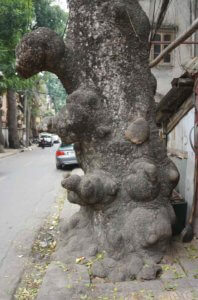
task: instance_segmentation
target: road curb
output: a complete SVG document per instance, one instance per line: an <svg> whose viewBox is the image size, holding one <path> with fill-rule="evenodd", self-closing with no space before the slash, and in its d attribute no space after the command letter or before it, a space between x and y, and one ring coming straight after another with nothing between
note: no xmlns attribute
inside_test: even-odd
<svg viewBox="0 0 198 300"><path fill-rule="evenodd" d="M6 158L7 157L12 156L20 152L21 151L14 151L16 152L12 152L6 153L7 152L3 153L0 153L0 159Z"/></svg>
<svg viewBox="0 0 198 300"><path fill-rule="evenodd" d="M11 156L16 155L16 154L28 151L32 151L37 148L37 145L31 147L30 146L31 150L27 148L23 149L14 149L8 152L5 151L4 153L0 153L0 159L1 159Z"/></svg>

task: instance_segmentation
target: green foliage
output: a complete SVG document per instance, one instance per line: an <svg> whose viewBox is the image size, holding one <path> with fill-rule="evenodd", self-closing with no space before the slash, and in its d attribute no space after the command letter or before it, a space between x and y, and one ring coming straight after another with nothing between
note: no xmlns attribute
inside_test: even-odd
<svg viewBox="0 0 198 300"><path fill-rule="evenodd" d="M54 75L49 73L42 77L38 75L34 76L29 79L23 79L18 76L15 69L15 49L19 41L25 33L27 33L30 29L42 26L48 27L55 31L62 36L65 31L68 15L58 6L53 5L53 0L0 0L0 71L4 74L0 78L0 95L7 89L11 88L20 93L25 94L32 109L31 110L33 116L39 116L40 114L53 115L52 111L48 111L42 112L42 107L45 107L46 103L46 94L49 93L54 104L57 113L65 103L66 95L65 91L57 77Z"/></svg>
<svg viewBox="0 0 198 300"><path fill-rule="evenodd" d="M46 84L42 77L39 74L37 80L35 80L34 85L32 88L33 89L26 90L26 96L28 100L28 104L31 108L31 115L34 117L44 117L47 112L48 115L49 111L45 109L47 108L46 107L47 89Z"/></svg>
<svg viewBox="0 0 198 300"><path fill-rule="evenodd" d="M32 7L31 0L0 0L0 8L1 6L0 15L0 41L3 42L4 46L8 46L9 50L14 50L16 45L18 41L21 37L28 29L30 21L32 14ZM12 45L13 49L9 49Z"/></svg>
<svg viewBox="0 0 198 300"><path fill-rule="evenodd" d="M47 27L57 32L59 35L63 36L65 29L68 17L68 14L62 10L59 6L55 5L53 5L53 1L51 0L33 0L34 9L35 13L36 24L35 24L34 28L39 27Z"/></svg>
<svg viewBox="0 0 198 300"><path fill-rule="evenodd" d="M66 98L67 96L65 90L62 85L60 81L57 77L57 76L51 73L45 72L44 79L46 82L47 87L49 96L50 96L54 105L54 108L56 113L60 111L62 107L66 104Z"/></svg>
<svg viewBox="0 0 198 300"><path fill-rule="evenodd" d="M65 32L66 25L68 18L68 13L64 12L59 6L53 4L53 0L33 0L33 3L35 15L35 23L34 28L41 27L47 27L55 31L60 35L63 36ZM66 101L66 92L57 76L50 73L46 72L43 78L46 83L49 95L54 105L54 108L56 113L65 105Z"/></svg>
<svg viewBox="0 0 198 300"><path fill-rule="evenodd" d="M29 29L31 20L33 13L32 3L31 0L0 0L0 55L0 71L3 71L4 77L0 79L0 92L7 88L21 89L31 84L32 80L26 81L19 78L16 73L15 68L15 48L17 44L21 38Z"/></svg>

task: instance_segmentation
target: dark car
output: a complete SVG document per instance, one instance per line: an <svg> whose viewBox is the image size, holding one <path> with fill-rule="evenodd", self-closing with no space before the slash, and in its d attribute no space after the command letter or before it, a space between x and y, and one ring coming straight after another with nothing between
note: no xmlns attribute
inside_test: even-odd
<svg viewBox="0 0 198 300"><path fill-rule="evenodd" d="M53 146L52 136L49 134L41 134L39 138L39 147L42 147L51 146L49 147Z"/></svg>
<svg viewBox="0 0 198 300"><path fill-rule="evenodd" d="M78 165L78 164L74 148L73 144L63 144L63 142L57 150L56 153L56 167L57 169L61 169L63 167L67 166Z"/></svg>

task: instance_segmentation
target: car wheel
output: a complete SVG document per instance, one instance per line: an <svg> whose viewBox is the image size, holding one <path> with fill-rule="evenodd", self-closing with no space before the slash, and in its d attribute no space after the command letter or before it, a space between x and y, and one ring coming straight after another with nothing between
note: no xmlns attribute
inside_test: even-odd
<svg viewBox="0 0 198 300"><path fill-rule="evenodd" d="M56 165L57 170L58 169L62 169L62 166L57 164Z"/></svg>

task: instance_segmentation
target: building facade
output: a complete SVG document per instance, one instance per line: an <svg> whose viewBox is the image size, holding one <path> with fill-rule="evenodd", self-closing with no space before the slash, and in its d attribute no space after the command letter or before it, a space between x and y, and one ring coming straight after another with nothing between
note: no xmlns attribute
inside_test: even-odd
<svg viewBox="0 0 198 300"><path fill-rule="evenodd" d="M156 67L152 68L152 72L155 76L157 80L156 102L164 102L164 108L166 108L165 99L167 103L171 100L172 106L169 107L170 111L170 115L166 115L166 124L170 128L162 128L164 137L166 140L168 154L177 166L180 173L180 181L176 189L188 203L188 214L190 213L193 201L195 190L194 182L195 166L195 154L190 144L194 142L194 137L192 133L190 142L190 134L195 124L195 110L194 105L195 99L195 95L192 85L191 90L186 87L185 94L181 88L182 84L187 84L187 77L191 78L185 67L192 59L198 57L198 34L195 33L162 60ZM167 46L171 42L188 29L198 15L198 0L171 0L167 11L166 16L160 29L157 33L151 47L150 56L151 61L159 55ZM151 24L155 25L161 4L163 0L139 0L140 3L150 20ZM176 89L174 80L179 82ZM175 105L176 102L182 104L180 105ZM164 118L162 114L161 120ZM165 124L162 121L161 125ZM161 112L163 115L163 108Z"/></svg>
<svg viewBox="0 0 198 300"><path fill-rule="evenodd" d="M166 46L169 42L172 41L182 33L186 31L190 26L197 16L197 12L198 0L171 0L164 20L160 30L159 30L157 35L156 40L166 43L167 41L167 44L157 45L152 46L151 56L151 60L157 56ZM173 78L177 78L181 76L184 72L184 65L193 57L197 56L198 50L198 45L194 44L190 44L190 42L195 42L197 33L192 36L192 37L187 40L187 44L182 44L173 51L170 56L165 59L152 69L153 74L156 76L158 84L157 89L157 100L159 101L171 88L171 82ZM149 18L151 24L155 24L159 11L162 0L140 0L139 2Z"/></svg>

